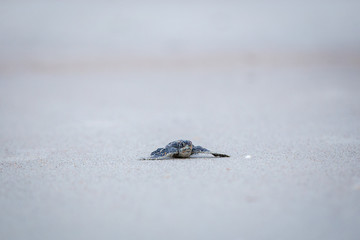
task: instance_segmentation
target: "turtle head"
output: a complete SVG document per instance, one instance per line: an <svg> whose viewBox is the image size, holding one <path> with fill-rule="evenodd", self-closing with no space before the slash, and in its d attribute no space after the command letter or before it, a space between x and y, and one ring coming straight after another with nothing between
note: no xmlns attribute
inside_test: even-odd
<svg viewBox="0 0 360 240"><path fill-rule="evenodd" d="M179 155L182 157L189 157L191 155L193 146L191 141L187 140L180 140L179 143Z"/></svg>

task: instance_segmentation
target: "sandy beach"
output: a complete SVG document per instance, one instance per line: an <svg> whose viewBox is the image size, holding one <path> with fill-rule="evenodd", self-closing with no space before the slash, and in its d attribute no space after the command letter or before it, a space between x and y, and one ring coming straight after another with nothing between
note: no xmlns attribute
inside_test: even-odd
<svg viewBox="0 0 360 240"><path fill-rule="evenodd" d="M30 9L26 16L47 16L60 32L45 29L45 36L38 28L39 18L30 18L28 25L14 21L15 8L12 3L2 3L9 21L0 26L6 36L1 39L3 54L0 60L0 237L5 240L36 239L207 239L245 240L278 239L348 239L355 240L360 238L360 65L355 43L359 36L350 34L357 28L345 20L307 44L306 36L316 36L316 27L302 28L303 39L285 39L286 47L280 49L282 26L265 35L266 43L251 42L252 36L260 36L264 26L254 23L254 33L243 26L241 33L251 39L236 48L236 42L226 42L233 37L227 34L203 44L213 29L204 27L215 6L190 7L189 22L181 23L174 33L161 35L166 26L152 27L155 36L150 37L151 46L141 41L143 30L135 35L128 28L121 46L114 40L105 40L100 36L117 36L117 31L109 27L104 29L94 23L94 29L79 28L82 35L73 30L66 32L66 24L60 21L54 6L41 1L31 9L24 5L21 10ZM229 154L231 158L215 158L206 155L188 159L139 161L157 148L177 139L186 139L217 152ZM119 18L130 19L131 13L117 16L112 5L100 4L88 7L88 12L110 12L109 15L96 15L101 23ZM233 5L221 8L216 27L229 26L236 17ZM171 36L189 36L193 30L184 30L194 22L207 31L200 35L193 34L194 42L190 43L183 39L174 40ZM158 21L154 14L134 18L131 27L151 27L151 21ZM349 6L334 2L341 16L354 13ZM303 8L299 5L293 20L289 12L284 18L296 22ZM141 15L146 7L136 7L129 3L124 5ZM175 47L164 47L155 39L171 40ZM327 38L342 28L342 37ZM185 13L188 6L179 3L179 13ZM249 2L242 11L258 9ZM330 7L322 19L332 20ZM69 3L57 6L61 11L70 7ZM81 9L82 4L78 3L70 12ZM23 32L24 26L30 26L29 34ZM11 39L25 35L15 44ZM91 19L85 10L80 16ZM312 9L321 9L322 1ZM58 40L57 34L64 34L64 39ZM252 19L251 15L241 15L245 19ZM322 50L316 44L324 42ZM76 19L75 15L69 14L69 19ZM133 55L125 50L134 49ZM170 10L177 9L176 3Z"/></svg>

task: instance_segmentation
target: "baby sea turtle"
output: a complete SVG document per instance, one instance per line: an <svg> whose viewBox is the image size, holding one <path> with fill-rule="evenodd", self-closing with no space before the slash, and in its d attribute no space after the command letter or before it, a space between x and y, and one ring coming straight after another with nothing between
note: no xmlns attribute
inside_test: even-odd
<svg viewBox="0 0 360 240"><path fill-rule="evenodd" d="M142 159L145 160L155 160L169 158L187 158L191 156L191 155L200 154L211 154L216 157L229 157L229 156L225 154L215 153L207 149L200 146L194 146L191 141L187 140L179 140L168 143L164 148L159 148L151 153L150 157Z"/></svg>

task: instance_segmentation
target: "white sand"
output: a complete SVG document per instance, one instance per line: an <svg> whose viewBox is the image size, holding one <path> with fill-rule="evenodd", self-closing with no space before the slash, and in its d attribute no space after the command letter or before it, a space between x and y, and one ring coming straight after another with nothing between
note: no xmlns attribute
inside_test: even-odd
<svg viewBox="0 0 360 240"><path fill-rule="evenodd" d="M317 240L360 239L360 82L359 53L360 31L359 1L284 1L185 1L169 3L160 0L149 3L138 1L33 1L16 0L0 2L0 240L126 239L187 240L198 239L253 240L272 239ZM185 160L142 161L138 159L176 139L187 139L212 150L229 154L230 158L212 158L208 156Z"/></svg>
<svg viewBox="0 0 360 240"><path fill-rule="evenodd" d="M360 171L359 70L326 68L328 69L259 69L231 71L185 72L90 74L48 74L4 76L1 82L1 123L0 202L2 212L0 218L1 239L75 239L79 238L148 239L358 239L360 232L358 225L360 218ZM231 158L204 158L156 161L140 161L136 160L170 141L181 138L187 139L214 150L230 154Z"/></svg>

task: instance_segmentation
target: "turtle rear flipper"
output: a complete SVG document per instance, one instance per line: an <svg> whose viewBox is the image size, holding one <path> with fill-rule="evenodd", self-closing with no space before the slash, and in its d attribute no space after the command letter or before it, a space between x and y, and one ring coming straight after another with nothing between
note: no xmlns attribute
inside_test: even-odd
<svg viewBox="0 0 360 240"><path fill-rule="evenodd" d="M216 157L231 157L225 154L217 153L216 153L209 150L200 146L194 146L192 150L192 155L199 154L211 154Z"/></svg>

